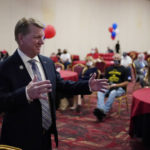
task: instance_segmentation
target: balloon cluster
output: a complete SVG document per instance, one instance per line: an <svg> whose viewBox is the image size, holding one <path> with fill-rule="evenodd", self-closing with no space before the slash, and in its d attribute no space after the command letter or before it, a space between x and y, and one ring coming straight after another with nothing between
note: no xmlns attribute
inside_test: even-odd
<svg viewBox="0 0 150 150"><path fill-rule="evenodd" d="M115 23L113 23L111 28L110 26L108 29L111 34L111 39L114 40L116 36L119 32L120 31L116 28L119 26Z"/></svg>
<svg viewBox="0 0 150 150"><path fill-rule="evenodd" d="M47 25L44 30L45 34L45 39L49 39L54 37L56 35L56 31L55 28L51 25Z"/></svg>

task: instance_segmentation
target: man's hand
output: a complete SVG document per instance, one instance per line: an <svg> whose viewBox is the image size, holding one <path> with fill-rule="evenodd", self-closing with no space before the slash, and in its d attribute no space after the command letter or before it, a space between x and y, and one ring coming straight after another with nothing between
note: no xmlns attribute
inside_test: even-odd
<svg viewBox="0 0 150 150"><path fill-rule="evenodd" d="M96 78L96 74L95 72L89 80L89 85L92 92L94 91L98 91L105 92L105 89L108 89L108 85L107 81L109 80L105 79L94 79Z"/></svg>
<svg viewBox="0 0 150 150"><path fill-rule="evenodd" d="M108 87L111 88L115 88L116 86L116 84L112 84Z"/></svg>
<svg viewBox="0 0 150 150"><path fill-rule="evenodd" d="M34 99L42 99L46 100L48 99L47 94L44 94L52 91L52 85L49 80L41 81L37 81L37 77L35 76L31 82L27 85L27 93L29 97L29 98L33 100Z"/></svg>

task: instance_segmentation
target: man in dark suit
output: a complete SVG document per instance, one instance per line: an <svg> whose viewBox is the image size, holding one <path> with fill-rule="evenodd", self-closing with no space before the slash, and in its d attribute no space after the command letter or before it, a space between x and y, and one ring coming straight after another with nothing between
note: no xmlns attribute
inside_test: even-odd
<svg viewBox="0 0 150 150"><path fill-rule="evenodd" d="M77 81L79 82L64 81L56 71L55 66L51 59L47 57L40 55L40 51L41 47L44 43L44 34L43 25L39 22L32 18L27 19L23 18L17 22L15 29L15 39L18 45L18 47L14 54L1 64L0 65L0 112L5 112L5 115L3 121L1 137L1 144L5 144L18 147L24 150L51 150L51 134L54 134L56 143L58 146L58 141L56 125L55 100L56 92L59 91L66 93L77 94L90 94L90 91L103 91L103 89L107 88L107 80L101 80L95 79L95 74L91 77L89 81Z"/></svg>

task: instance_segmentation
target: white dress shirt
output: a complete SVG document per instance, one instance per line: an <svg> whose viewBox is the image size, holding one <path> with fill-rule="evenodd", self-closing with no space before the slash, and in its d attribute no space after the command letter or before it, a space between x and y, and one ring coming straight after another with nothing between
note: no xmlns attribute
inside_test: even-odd
<svg viewBox="0 0 150 150"><path fill-rule="evenodd" d="M18 48L17 50L19 55L21 58L29 74L32 80L34 78L34 74L32 70L32 66L31 65L28 61L32 59L37 60L35 61L39 69L41 76L42 80L45 80L46 79L43 68L39 60L38 56L36 56L33 58L28 57L26 54L25 54ZM30 100L31 102L31 100L28 95L27 92L27 87L26 90L26 96L29 102Z"/></svg>

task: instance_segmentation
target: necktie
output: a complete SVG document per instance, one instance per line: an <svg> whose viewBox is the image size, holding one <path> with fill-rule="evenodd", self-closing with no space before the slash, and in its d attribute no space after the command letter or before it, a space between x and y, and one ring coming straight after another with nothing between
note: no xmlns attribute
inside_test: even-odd
<svg viewBox="0 0 150 150"><path fill-rule="evenodd" d="M44 100L40 99L40 101L42 109L42 125L44 129L48 130L52 122L51 117L50 109L49 105L48 100ZM37 64L36 64L34 59L28 61L31 65L33 73L33 74L37 76L38 81L42 81L41 75L38 67Z"/></svg>

